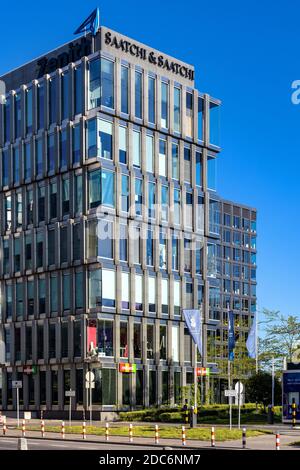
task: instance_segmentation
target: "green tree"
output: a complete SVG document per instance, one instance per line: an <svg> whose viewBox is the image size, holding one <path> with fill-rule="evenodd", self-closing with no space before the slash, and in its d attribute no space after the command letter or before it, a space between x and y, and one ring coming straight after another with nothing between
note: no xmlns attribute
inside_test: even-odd
<svg viewBox="0 0 300 470"><path fill-rule="evenodd" d="M260 371L257 374L250 376L246 382L245 390L246 396L246 401L249 402L261 404L263 405L265 410L267 405L271 404L272 398L272 377L270 373ZM274 405L281 405L281 386L279 381L275 376L274 383Z"/></svg>

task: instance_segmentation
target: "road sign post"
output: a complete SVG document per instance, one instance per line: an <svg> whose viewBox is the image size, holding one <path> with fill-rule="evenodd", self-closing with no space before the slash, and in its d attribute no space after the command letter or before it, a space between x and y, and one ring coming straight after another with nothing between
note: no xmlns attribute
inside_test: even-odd
<svg viewBox="0 0 300 470"><path fill-rule="evenodd" d="M244 387L242 383L239 380L235 385L235 390L237 394L238 402L238 427L240 430L241 412L241 396L243 392Z"/></svg>
<svg viewBox="0 0 300 470"><path fill-rule="evenodd" d="M89 391L89 402L90 420L90 426L92 426L92 389L96 388L95 387L95 375L92 371L88 371L86 374L85 378L86 380L86 387Z"/></svg>
<svg viewBox="0 0 300 470"><path fill-rule="evenodd" d="M19 381L15 380L17 381L12 381L12 387L16 389L17 403L17 426L19 427L20 422L19 409L20 409L19 402L19 389L22 388L22 381Z"/></svg>
<svg viewBox="0 0 300 470"><path fill-rule="evenodd" d="M65 392L65 396L68 397L69 397L69 425L71 428L71 421L72 405L72 397L75 397L75 390L74 392L71 388L70 390Z"/></svg>

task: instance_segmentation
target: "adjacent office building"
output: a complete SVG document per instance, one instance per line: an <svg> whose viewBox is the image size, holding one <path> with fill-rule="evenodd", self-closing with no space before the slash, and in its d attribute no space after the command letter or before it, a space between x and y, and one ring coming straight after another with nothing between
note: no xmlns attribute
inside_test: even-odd
<svg viewBox="0 0 300 470"><path fill-rule="evenodd" d="M246 337L256 305L256 210L221 200L216 188L216 164L220 150L219 135L219 100L200 92L194 87L194 67L102 26L95 37L88 35L65 45L0 77L7 89L2 100L0 118L0 160L1 248L0 271L1 296L0 338L1 352L1 410L16 410L16 393L12 381L22 381L20 392L21 409L36 411L45 410L48 416L62 416L69 406L65 391L74 390L73 409L79 413L87 407L86 372L92 370L96 379L92 393L94 413L164 404L181 404L181 388L194 381L195 347L183 321L182 308L202 309L204 356L198 356L197 366L210 367L212 374L205 387L218 382L218 359L226 357L226 318L228 301L236 316L236 328Z"/></svg>

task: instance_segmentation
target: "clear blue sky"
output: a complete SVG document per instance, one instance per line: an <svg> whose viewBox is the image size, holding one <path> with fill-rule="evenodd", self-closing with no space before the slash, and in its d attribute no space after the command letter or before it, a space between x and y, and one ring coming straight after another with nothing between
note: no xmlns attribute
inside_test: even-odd
<svg viewBox="0 0 300 470"><path fill-rule="evenodd" d="M219 159L218 174L219 193L224 197L257 207L259 220L258 225L258 290L259 306L280 310L286 314L300 314L297 298L300 290L299 271L300 191L299 187L300 107L291 104L291 82L300 78L300 30L299 26L300 4L295 0L276 2L269 0L219 0L209 1L195 0L183 2L178 0L122 1L105 2L69 0L53 0L49 3L35 2L23 2L14 0L11 5L17 16L13 27L9 19L10 9L7 4L2 9L3 19L1 23L0 38L1 49L0 74L40 55L71 39L73 32L96 6L100 6L101 23L185 61L194 64L196 69L196 84L199 89L221 99L223 103L221 129L222 152Z"/></svg>

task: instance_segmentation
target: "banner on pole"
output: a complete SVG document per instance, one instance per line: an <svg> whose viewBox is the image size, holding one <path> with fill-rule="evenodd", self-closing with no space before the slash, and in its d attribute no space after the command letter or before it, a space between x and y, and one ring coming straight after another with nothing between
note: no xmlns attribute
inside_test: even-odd
<svg viewBox="0 0 300 470"><path fill-rule="evenodd" d="M202 322L200 310L183 310L183 312L187 327L195 343L196 344L200 354L202 357Z"/></svg>

